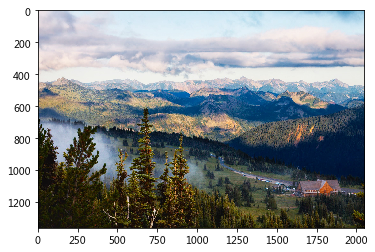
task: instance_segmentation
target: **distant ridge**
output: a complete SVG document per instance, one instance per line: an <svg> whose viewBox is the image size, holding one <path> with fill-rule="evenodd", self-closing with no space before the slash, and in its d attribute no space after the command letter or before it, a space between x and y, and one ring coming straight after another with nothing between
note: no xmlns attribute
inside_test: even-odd
<svg viewBox="0 0 375 252"><path fill-rule="evenodd" d="M112 89L115 88L132 91L141 90L179 90L187 92L191 94L203 89L237 89L245 87L251 91L260 91L280 94L286 91L293 92L298 92L302 91L310 94L324 101L339 104L345 102L349 99L364 99L364 86L358 85L350 86L337 79L333 79L328 81L308 83L301 80L297 82L286 82L279 79L273 79L256 81L245 77L242 77L234 80L227 78L208 80L187 80L183 82L161 81L153 83L145 84L138 81L129 79L121 80L117 79L104 81L97 81L89 83L83 83L76 80L71 80L72 82L80 85L98 90Z"/></svg>

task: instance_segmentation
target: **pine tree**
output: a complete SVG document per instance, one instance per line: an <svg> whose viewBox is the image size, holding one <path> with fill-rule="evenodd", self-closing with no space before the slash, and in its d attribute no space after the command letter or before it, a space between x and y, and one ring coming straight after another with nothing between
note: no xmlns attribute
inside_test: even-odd
<svg viewBox="0 0 375 252"><path fill-rule="evenodd" d="M281 209L280 215L280 219L282 222L284 228L289 228L291 224L290 225L290 221L286 211L283 209Z"/></svg>
<svg viewBox="0 0 375 252"><path fill-rule="evenodd" d="M218 182L217 186L220 186L218 187L223 186L224 182L223 183L223 179L221 176L218 180Z"/></svg>
<svg viewBox="0 0 375 252"><path fill-rule="evenodd" d="M134 210L132 216L137 219L140 219L142 223L142 227L150 227L153 222L156 212L157 214L156 203L155 184L156 180L154 176L155 162L152 161L154 154L151 147L150 134L152 126L149 122L148 115L149 115L147 107L145 108L142 123L137 125L141 127L139 134L144 136L138 140L139 146L138 150L140 156L134 159L130 168L132 172L131 176L133 189L137 191L139 190L139 196L133 192L130 192L130 201L134 204L139 204L139 208Z"/></svg>
<svg viewBox="0 0 375 252"><path fill-rule="evenodd" d="M61 202L59 206L63 208L64 215L62 216L61 223L62 227L73 227L78 228L83 227L87 228L99 225L104 217L99 200L102 194L103 184L100 180L100 176L106 174L106 165L104 164L102 168L96 171L92 171L93 166L98 163L99 151L94 156L95 144L91 135L95 133L96 129L89 126L82 130L78 128L78 140L74 137L73 142L64 154L65 162L61 164L63 171L63 179L58 196Z"/></svg>
<svg viewBox="0 0 375 252"><path fill-rule="evenodd" d="M39 165L38 169L38 173L40 176L39 182L41 190L46 190L48 187L56 182L57 156L57 148L53 144L52 136L49 129L45 130L41 124L39 124L38 145L38 158L39 156L38 165Z"/></svg>
<svg viewBox="0 0 375 252"><path fill-rule="evenodd" d="M196 212L195 207L194 192L191 186L187 181L185 177L189 171L189 168L187 164L187 160L183 157L182 134L180 137L180 144L179 149L175 150L174 157L171 163L166 163L166 168L163 174L163 181L164 185L160 187L164 189L164 196L165 200L162 206L162 217L158 222L158 226L172 228L180 227L187 228L195 227ZM171 169L172 177L167 177L167 169Z"/></svg>
<svg viewBox="0 0 375 252"><path fill-rule="evenodd" d="M127 195L128 189L125 180L128 177L127 172L124 167L125 167L124 163L128 156L127 152L123 153L119 148L119 162L116 163L117 169L116 168L117 173L117 177L112 181L110 189L108 193L107 200L108 205L106 210L103 209L103 212L107 215L111 222L113 227L119 228L126 227L130 225L130 211L129 196Z"/></svg>
<svg viewBox="0 0 375 252"><path fill-rule="evenodd" d="M184 150L182 146L183 138L180 134L180 144L179 149L175 150L174 157L171 164L172 168L172 173L173 177L171 179L172 185L171 190L174 186L174 195L176 202L176 209L177 213L176 215L179 227L186 227L186 228L195 226L195 209L194 192L191 185L187 181L185 177L189 172L189 166L187 165L187 161L183 156L183 152Z"/></svg>
<svg viewBox="0 0 375 252"><path fill-rule="evenodd" d="M267 191L267 194L264 201L266 204L266 208L272 210L273 210L277 209L277 205L276 201L274 197L274 195L271 195L271 191L269 188Z"/></svg>
<svg viewBox="0 0 375 252"><path fill-rule="evenodd" d="M54 208L58 199L55 195L55 191L57 190L59 182L61 181L61 176L58 176L58 166L56 161L57 157L56 147L53 144L52 136L49 130L45 130L39 121L38 149L38 170L39 180L38 187L39 191L38 210L39 217L38 218L39 223L39 227L44 228L50 228L56 226L56 213L53 217L51 213L55 213Z"/></svg>
<svg viewBox="0 0 375 252"><path fill-rule="evenodd" d="M161 181L157 186L158 200L159 198L160 205L163 205L166 199L166 192L167 186L169 182L168 180L169 178L169 173L170 169L169 168L168 157L168 153L169 152L165 151L165 168L163 173L159 178Z"/></svg>
<svg viewBox="0 0 375 252"><path fill-rule="evenodd" d="M129 227L134 228L139 228L144 227L143 212L141 198L141 189L139 183L138 176L138 172L135 170L133 170L129 177L129 183L127 187L127 197L129 198L128 203L129 201L129 218L130 222Z"/></svg>

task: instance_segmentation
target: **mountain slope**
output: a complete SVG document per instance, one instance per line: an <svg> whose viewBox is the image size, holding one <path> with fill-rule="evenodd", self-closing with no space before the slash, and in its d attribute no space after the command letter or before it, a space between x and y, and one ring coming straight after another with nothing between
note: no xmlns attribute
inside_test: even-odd
<svg viewBox="0 0 375 252"><path fill-rule="evenodd" d="M325 174L334 174L338 176L351 174L351 175L364 177L364 105L358 107L341 111L330 115L275 122L263 124L248 131L239 137L230 141L229 144L234 147L242 150L252 156L266 156L270 158L276 158L300 167L305 167L313 171L321 172Z"/></svg>

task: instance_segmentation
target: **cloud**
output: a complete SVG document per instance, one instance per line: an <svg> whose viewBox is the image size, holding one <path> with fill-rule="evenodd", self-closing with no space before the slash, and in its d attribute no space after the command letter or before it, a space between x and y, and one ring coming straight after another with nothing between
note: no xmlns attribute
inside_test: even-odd
<svg viewBox="0 0 375 252"><path fill-rule="evenodd" d="M54 36L58 36L59 34L74 33L75 29L74 25L76 22L76 18L73 16L68 12L42 12L44 13L40 15L39 24L40 22L39 31L42 39L47 38Z"/></svg>
<svg viewBox="0 0 375 252"><path fill-rule="evenodd" d="M338 31L330 31L324 28L314 27L304 27L292 29L279 29L271 30L248 37L221 37L184 40L172 40L156 41L133 37L119 37L105 33L111 22L110 14L106 13L100 15L76 17L66 12L40 12L40 70L56 70L71 67L112 67L124 70L131 69L142 72L150 71L156 73L175 75L197 73L207 70L235 67L297 67L320 66L328 67L339 66L364 66L364 35L348 35Z"/></svg>

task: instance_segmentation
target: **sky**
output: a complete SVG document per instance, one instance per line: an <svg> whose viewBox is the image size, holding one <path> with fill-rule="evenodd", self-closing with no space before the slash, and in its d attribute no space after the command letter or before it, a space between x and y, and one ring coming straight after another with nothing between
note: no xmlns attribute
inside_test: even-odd
<svg viewBox="0 0 375 252"><path fill-rule="evenodd" d="M307 82L324 81L338 79L350 85L364 85L364 11L133 11L111 12L98 11L88 12L59 12L40 12L39 25L39 57L40 81L53 81L61 77L87 82L117 79L134 79L146 84L166 80L174 81L197 80L209 80L219 78L237 79L243 77L255 80L276 79L287 81L298 81L303 80Z"/></svg>

